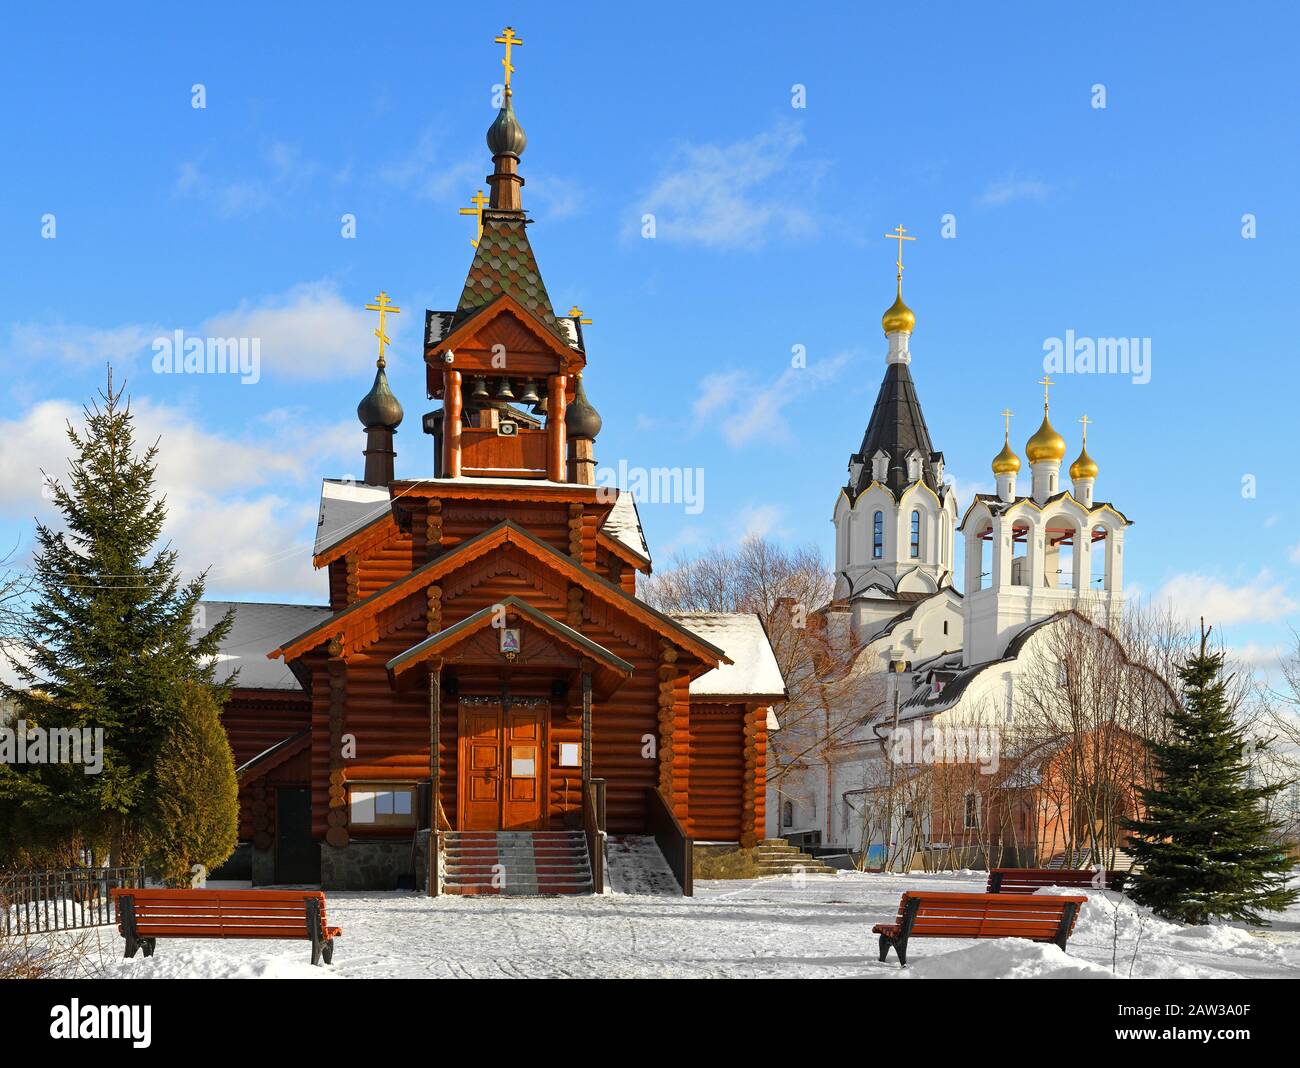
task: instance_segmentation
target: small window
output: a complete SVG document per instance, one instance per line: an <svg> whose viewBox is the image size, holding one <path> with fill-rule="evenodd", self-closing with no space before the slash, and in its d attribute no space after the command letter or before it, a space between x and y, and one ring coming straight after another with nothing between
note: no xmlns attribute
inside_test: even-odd
<svg viewBox="0 0 1300 1068"><path fill-rule="evenodd" d="M393 786L386 784L358 784L349 787L350 823L357 826L392 827L411 827L415 826L414 805L414 788L409 786Z"/></svg>
<svg viewBox="0 0 1300 1068"><path fill-rule="evenodd" d="M875 511L873 521L873 549L872 554L874 559L879 559L883 557L883 540L884 536L883 523L883 511Z"/></svg>
<svg viewBox="0 0 1300 1068"><path fill-rule="evenodd" d="M1058 661L1058 686L1063 688L1069 686L1069 673L1067 661Z"/></svg>
<svg viewBox="0 0 1300 1068"><path fill-rule="evenodd" d="M943 634L948 636L949 630L949 623L946 619L943 623Z"/></svg>
<svg viewBox="0 0 1300 1068"><path fill-rule="evenodd" d="M782 810L782 824L784 828L791 828L793 825L793 807L792 802L788 800L784 802Z"/></svg>
<svg viewBox="0 0 1300 1068"><path fill-rule="evenodd" d="M964 825L965 829L970 830L978 828L978 806L976 794L971 793L966 795L965 800Z"/></svg>
<svg viewBox="0 0 1300 1068"><path fill-rule="evenodd" d="M920 514L918 510L914 510L911 515L911 527L910 556L914 559L919 558L920 554L921 522Z"/></svg>

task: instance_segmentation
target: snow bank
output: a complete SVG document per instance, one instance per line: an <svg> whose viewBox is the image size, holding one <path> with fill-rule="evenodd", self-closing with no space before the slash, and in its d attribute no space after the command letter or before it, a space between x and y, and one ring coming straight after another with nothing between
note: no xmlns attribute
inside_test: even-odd
<svg viewBox="0 0 1300 1068"><path fill-rule="evenodd" d="M164 979L192 978L211 979L322 979L339 978L338 973L328 966L314 967L308 959L294 960L289 953L246 955L239 953L240 942L213 942L212 947L183 950L171 948L161 940L155 957L145 958L140 955L133 959L122 958L104 967L100 977L107 978ZM176 948L176 939L170 945Z"/></svg>
<svg viewBox="0 0 1300 1068"><path fill-rule="evenodd" d="M1054 945L1037 943L1020 939L1003 939L976 944L967 948L912 962L906 969L899 968L898 978L919 979L1110 979L1115 977L1108 968L1068 955Z"/></svg>

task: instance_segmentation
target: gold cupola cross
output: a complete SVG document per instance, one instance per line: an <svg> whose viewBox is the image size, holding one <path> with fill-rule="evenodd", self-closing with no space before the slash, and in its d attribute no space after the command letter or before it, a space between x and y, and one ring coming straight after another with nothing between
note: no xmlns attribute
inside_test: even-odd
<svg viewBox="0 0 1300 1068"><path fill-rule="evenodd" d="M477 249L481 240L483 232L483 208L489 204L489 200L480 189L470 200L474 207L458 209L461 216L475 216L477 221L476 236L470 242L472 246Z"/></svg>
<svg viewBox="0 0 1300 1068"><path fill-rule="evenodd" d="M392 304L386 292L381 291L375 299L375 303L366 304L364 309L379 313L379 325L373 332L379 343L379 352L377 366L382 368L386 365L385 352L386 346L392 342L386 334L385 328L387 314L399 314L401 309Z"/></svg>
<svg viewBox="0 0 1300 1068"><path fill-rule="evenodd" d="M1044 378L1040 379L1037 384L1042 385L1044 389L1044 405L1045 413L1048 409L1049 403L1049 388L1057 383L1048 376L1045 375Z"/></svg>
<svg viewBox="0 0 1300 1068"><path fill-rule="evenodd" d="M511 82L511 76L515 70L511 61L511 53L512 47L523 46L523 41L515 35L513 29L508 26L494 39L495 43L504 45L505 53L501 61L504 69L504 77L503 86L507 96L512 95Z"/></svg>
<svg viewBox="0 0 1300 1068"><path fill-rule="evenodd" d="M894 230L884 235L886 239L898 241L898 250L896 263L897 271L897 278L900 284L903 271L903 242L918 240L913 236L907 236L905 228L900 223Z"/></svg>

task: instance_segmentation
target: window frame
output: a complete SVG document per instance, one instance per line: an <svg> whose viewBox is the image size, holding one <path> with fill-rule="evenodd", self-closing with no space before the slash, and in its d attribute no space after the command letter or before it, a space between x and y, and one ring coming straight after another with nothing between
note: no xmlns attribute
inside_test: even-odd
<svg viewBox="0 0 1300 1068"><path fill-rule="evenodd" d="M351 781L347 785L347 809L350 827L373 829L414 830L418 822L417 783L403 781L381 781ZM358 795L368 795L371 808L370 819L360 818L357 811ZM399 812L399 794L408 798L407 812ZM385 806L384 797L388 798L387 806L390 810L386 812L379 811Z"/></svg>

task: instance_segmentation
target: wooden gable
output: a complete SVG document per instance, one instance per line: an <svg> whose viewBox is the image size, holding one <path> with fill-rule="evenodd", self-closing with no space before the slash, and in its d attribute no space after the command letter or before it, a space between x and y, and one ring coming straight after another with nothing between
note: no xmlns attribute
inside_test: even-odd
<svg viewBox="0 0 1300 1068"><path fill-rule="evenodd" d="M500 296L453 329L446 337L428 346L426 352L428 396L441 399L444 388L444 371L451 369L467 374L479 373L539 378L555 375L574 375L585 366L585 358L581 352L566 345L535 315L508 293ZM571 380L566 388L566 403L572 401L575 385Z"/></svg>

